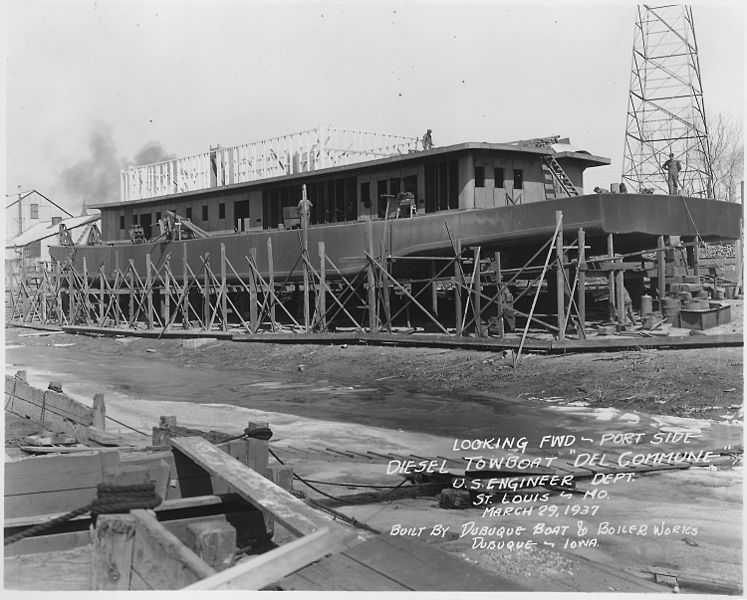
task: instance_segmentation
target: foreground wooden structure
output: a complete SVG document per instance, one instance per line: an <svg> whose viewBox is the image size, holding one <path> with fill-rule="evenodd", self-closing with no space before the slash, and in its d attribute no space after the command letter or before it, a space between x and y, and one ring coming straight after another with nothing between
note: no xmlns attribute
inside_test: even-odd
<svg viewBox="0 0 747 600"><path fill-rule="evenodd" d="M215 444L176 425L174 418L164 417L152 433L151 446L67 446L68 454L49 454L5 461L5 538L56 518L95 499L99 483L117 486L151 482L163 502L153 510L133 509L126 513L99 515L95 522L85 514L55 525L51 530L6 545L6 587L17 589L159 590L180 589L262 589L272 585L292 589L299 584L282 583L285 578L327 556L356 548L378 548L380 536L363 535L314 508L290 493L292 468L280 465L268 466L268 441L256 438L235 439ZM69 427L79 441L96 428L82 423L99 421L99 411L105 411L102 398L97 399L97 410L91 410L60 391L48 394L28 385L22 371L15 377L6 377L6 410L23 419L35 414L53 429ZM441 551L426 550L438 559L431 565L420 564L421 543L406 548L411 571L418 571L425 587L409 587L404 582L397 589L442 589L445 572L456 589L469 591L510 590L521 589L514 583L491 575ZM375 583L383 577L375 567L358 566L358 572L371 571L357 579L356 590L389 589ZM329 589L344 589L352 583L328 581ZM249 429L263 428L264 424L249 423ZM99 438L113 444L115 436ZM397 568L402 568L404 558L398 557ZM392 586L397 574L386 577Z"/></svg>

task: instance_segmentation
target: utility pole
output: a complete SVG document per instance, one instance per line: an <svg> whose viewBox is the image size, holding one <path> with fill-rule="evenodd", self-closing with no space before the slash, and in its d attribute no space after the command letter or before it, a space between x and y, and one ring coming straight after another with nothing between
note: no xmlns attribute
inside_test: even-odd
<svg viewBox="0 0 747 600"><path fill-rule="evenodd" d="M23 232L23 222L22 199L22 195L21 186L19 183L18 188L18 218L19 228L18 235L20 236Z"/></svg>

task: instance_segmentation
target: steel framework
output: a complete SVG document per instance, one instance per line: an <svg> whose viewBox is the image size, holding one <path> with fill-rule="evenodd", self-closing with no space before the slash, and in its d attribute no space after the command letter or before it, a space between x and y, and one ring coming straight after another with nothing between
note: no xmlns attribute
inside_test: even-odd
<svg viewBox="0 0 747 600"><path fill-rule="evenodd" d="M649 190L668 193L667 179L661 167L671 152L681 163L680 184L683 195L712 197L713 174L696 39L691 6L671 5L657 7L638 5L633 48L622 179L631 191Z"/></svg>

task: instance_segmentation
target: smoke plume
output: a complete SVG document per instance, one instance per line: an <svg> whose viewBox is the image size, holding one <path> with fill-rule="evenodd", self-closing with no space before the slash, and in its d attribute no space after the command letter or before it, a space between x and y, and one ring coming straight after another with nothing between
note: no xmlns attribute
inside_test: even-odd
<svg viewBox="0 0 747 600"><path fill-rule="evenodd" d="M131 165L135 166L174 159L176 156L167 152L160 142L151 140L139 149L131 160L119 155L113 139L111 124L102 122L97 122L92 125L88 142L88 156L62 172L61 178L64 191L77 199L83 200L89 205L93 204L120 201L120 171Z"/></svg>
<svg viewBox="0 0 747 600"><path fill-rule="evenodd" d="M134 156L131 163L136 166L176 159L176 155L167 152L160 142L156 141L150 141L143 146Z"/></svg>
<svg viewBox="0 0 747 600"><path fill-rule="evenodd" d="M90 204L117 201L119 197L119 174L122 164L122 159L117 157L116 149L112 136L112 127L104 122L96 122L92 126L88 142L89 156L63 171L61 175L64 191L83 200Z"/></svg>

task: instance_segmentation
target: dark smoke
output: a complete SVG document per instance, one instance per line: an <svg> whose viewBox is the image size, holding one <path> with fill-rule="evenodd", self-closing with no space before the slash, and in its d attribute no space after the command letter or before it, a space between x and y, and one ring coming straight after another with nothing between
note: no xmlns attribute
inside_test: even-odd
<svg viewBox="0 0 747 600"><path fill-rule="evenodd" d="M61 177L64 191L80 200L84 200L88 205L100 203L120 201L120 171L130 166L136 166L178 158L167 152L159 141L150 141L140 148L131 160L118 156L112 133L112 126L103 122L97 122L92 125L88 143L89 156L63 171Z"/></svg>
<svg viewBox="0 0 747 600"><path fill-rule="evenodd" d="M119 172L122 167L122 159L117 157L116 148L113 142L111 125L97 121L92 127L89 139L89 157L82 160L73 166L63 171L61 176L63 186L66 192L84 200L89 204L119 201Z"/></svg>
<svg viewBox="0 0 747 600"><path fill-rule="evenodd" d="M156 141L150 141L141 148L133 157L132 164L136 166L176 159L178 157L167 152L160 142Z"/></svg>

